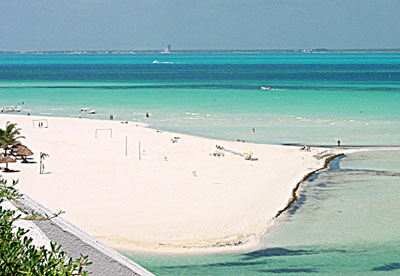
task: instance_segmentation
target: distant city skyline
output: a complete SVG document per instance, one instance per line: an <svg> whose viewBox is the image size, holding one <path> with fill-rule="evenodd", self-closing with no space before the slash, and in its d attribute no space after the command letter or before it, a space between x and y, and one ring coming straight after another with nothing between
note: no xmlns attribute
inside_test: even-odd
<svg viewBox="0 0 400 276"><path fill-rule="evenodd" d="M400 15L400 0L339 0L335 1L321 0L190 0L68 0L43 0L39 1L0 1L0 51L97 50L113 49L118 50L163 50L165 45L171 44L172 50L211 50L258 49L262 50L283 49L313 49L317 48L338 49L373 49L400 48Z"/></svg>

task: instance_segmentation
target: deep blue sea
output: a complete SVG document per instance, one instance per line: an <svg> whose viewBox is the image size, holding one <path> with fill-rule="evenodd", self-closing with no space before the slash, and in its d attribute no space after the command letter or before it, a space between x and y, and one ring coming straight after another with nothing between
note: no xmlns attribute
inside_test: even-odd
<svg viewBox="0 0 400 276"><path fill-rule="evenodd" d="M0 55L0 106L19 105L23 107L21 114L107 119L111 113L116 119L146 122L150 127L223 139L243 139L258 143L332 145L340 138L343 146L400 145L400 53L372 54L271 54L179 55L171 54L149 55ZM171 255L125 254L157 275L382 275L400 275L400 224L398 217L400 210L400 151L382 150L350 155L335 161L330 170L319 174L302 185L301 200L292 207L265 236L259 249L249 252L178 256ZM79 113L82 107L92 107L98 113L91 115ZM272 90L261 90L260 86L270 86ZM150 118L145 118L145 112L150 112Z"/></svg>

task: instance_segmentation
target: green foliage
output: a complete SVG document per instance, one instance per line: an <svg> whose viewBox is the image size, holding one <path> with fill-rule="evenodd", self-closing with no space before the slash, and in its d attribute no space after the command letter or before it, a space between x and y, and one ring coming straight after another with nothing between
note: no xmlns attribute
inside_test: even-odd
<svg viewBox="0 0 400 276"><path fill-rule="evenodd" d="M9 120L6 124L6 126L5 130L1 129L0 130L0 143L1 147L5 150L5 155L7 155L7 151L10 147L16 143L17 143L17 139L25 138L26 137L20 135L20 128L17 128L17 124L15 123L10 123Z"/></svg>
<svg viewBox="0 0 400 276"><path fill-rule="evenodd" d="M24 219L13 210L7 210L0 206L0 272L2 276L14 276L18 275L41 276L67 276L80 275L85 276L90 274L83 268L91 264L88 260L88 256L81 256L78 259L74 260L61 250L61 246L51 243L51 249L49 250L44 247L37 247L32 244L32 238L25 235L30 232L14 225L16 220ZM23 197L15 188L16 182L15 180L12 185L7 185L6 180L0 179L0 204L6 200L14 201ZM31 219L35 219L39 214L32 214L27 218ZM51 217L46 218L51 220Z"/></svg>

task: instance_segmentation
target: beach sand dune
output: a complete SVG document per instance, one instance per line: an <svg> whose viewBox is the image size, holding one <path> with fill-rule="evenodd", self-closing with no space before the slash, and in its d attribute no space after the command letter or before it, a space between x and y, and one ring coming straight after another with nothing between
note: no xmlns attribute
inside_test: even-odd
<svg viewBox="0 0 400 276"><path fill-rule="evenodd" d="M47 207L56 210L66 210L64 218L110 246L122 250L164 252L201 252L239 248L256 244L260 235L273 223L274 216L287 205L292 196L292 190L305 175L324 166L324 158L318 160L315 155L326 149L314 149L310 152L303 152L297 147L243 143L210 139L156 130L134 122L126 124L116 121L93 120L69 118L43 118L31 116L0 115L0 127L4 127L6 121L17 122L26 138L23 142L35 153L34 158L37 163L25 164L10 164L22 172L4 175L8 178L20 179L19 189ZM45 161L45 174L39 175L39 152L45 152L50 155ZM33 119L48 119L48 128L33 127ZM252 152L258 161L245 160L244 152ZM95 139L96 129L112 129L112 139L109 131L98 131ZM221 146L225 150L217 150L215 145Z"/></svg>

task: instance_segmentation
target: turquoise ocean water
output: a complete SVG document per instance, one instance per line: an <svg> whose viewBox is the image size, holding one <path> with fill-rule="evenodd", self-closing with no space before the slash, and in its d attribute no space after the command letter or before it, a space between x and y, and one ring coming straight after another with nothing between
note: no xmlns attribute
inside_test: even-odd
<svg viewBox="0 0 400 276"><path fill-rule="evenodd" d="M105 119L112 113L116 119L143 121L156 128L225 139L239 138L260 143L333 145L339 139L346 145L400 145L400 54L278 54L168 55L0 55L0 105L23 105L22 115L28 112L36 115L82 117ZM249 252L179 256L125 253L129 257L158 275L399 275L400 271L400 223L397 218L400 211L400 151L380 151L354 154L335 161L331 169L312 178L302 186L301 198L265 237L260 248ZM95 115L79 114L80 108L89 106L97 110ZM272 90L260 91L262 85L272 86ZM150 119L145 119L145 112L151 113ZM251 133L254 126L257 133Z"/></svg>

